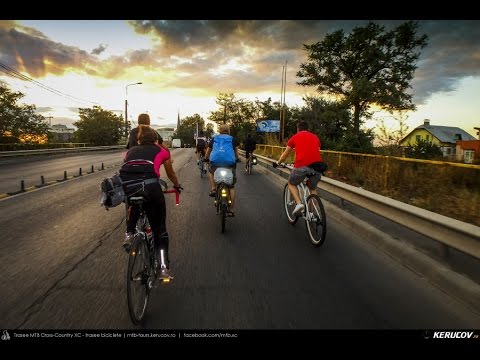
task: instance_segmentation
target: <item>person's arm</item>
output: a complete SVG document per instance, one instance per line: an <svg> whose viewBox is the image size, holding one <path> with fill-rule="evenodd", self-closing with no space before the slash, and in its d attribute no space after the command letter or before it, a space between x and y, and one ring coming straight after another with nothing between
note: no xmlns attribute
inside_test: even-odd
<svg viewBox="0 0 480 360"><path fill-rule="evenodd" d="M290 146L287 146L283 153L282 154L277 162L277 164L280 164L286 160L286 159L293 150Z"/></svg>
<svg viewBox="0 0 480 360"><path fill-rule="evenodd" d="M205 160L209 160L209 157L212 150L212 149L209 145L209 148L208 146L205 154Z"/></svg>
<svg viewBox="0 0 480 360"><path fill-rule="evenodd" d="M238 145L234 147L235 158L238 159L239 159L238 151L239 147Z"/></svg>
<svg viewBox="0 0 480 360"><path fill-rule="evenodd" d="M168 159L163 163L167 176L172 182L174 185L174 187L179 187L180 185L178 181L178 179L174 170L173 167L171 159Z"/></svg>

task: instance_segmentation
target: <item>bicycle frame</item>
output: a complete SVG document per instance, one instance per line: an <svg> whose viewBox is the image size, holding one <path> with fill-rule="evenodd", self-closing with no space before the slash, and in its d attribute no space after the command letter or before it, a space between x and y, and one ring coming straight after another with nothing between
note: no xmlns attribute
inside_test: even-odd
<svg viewBox="0 0 480 360"><path fill-rule="evenodd" d="M221 216L221 232L224 233L228 209L232 202L231 200L230 185L229 183L231 179L228 179L229 176L228 171L232 172L231 176L233 177L233 173L231 169L218 167L216 171L220 173L219 179L215 179L216 189L215 203L216 209L216 214Z"/></svg>
<svg viewBox="0 0 480 360"><path fill-rule="evenodd" d="M200 175L202 179L203 177L203 176L207 174L207 169L206 171L205 166L204 155L200 152L199 164L198 165L200 171Z"/></svg>
<svg viewBox="0 0 480 360"><path fill-rule="evenodd" d="M247 174L251 175L253 164L254 166L253 159L253 151L249 153L249 156L247 160L246 161L246 166Z"/></svg>
<svg viewBox="0 0 480 360"><path fill-rule="evenodd" d="M289 184L287 183L284 188L284 206L287 217L290 224L295 225L299 218L304 219L309 235L311 243L315 246L320 246L325 242L327 224L325 211L321 200L317 194L311 194L310 190L306 184L308 180L304 179L301 183L297 185L301 202L304 206L304 209L301 215L293 214L293 209L296 205L296 202L290 192ZM283 166L289 168L291 171L293 167Z"/></svg>
<svg viewBox="0 0 480 360"><path fill-rule="evenodd" d="M130 316L134 324L140 324L143 320L146 310L151 290L158 275L156 263L158 261L155 250L153 234L143 205L146 199L142 196L133 196L125 199L127 212L129 204L135 204L139 206L140 214L136 224L136 231L129 254L127 273L127 297ZM163 180L159 179L164 193L176 193L176 205L179 205L179 193L176 189L166 190L166 184ZM142 294L136 296L137 290ZM164 280L161 282L168 282Z"/></svg>

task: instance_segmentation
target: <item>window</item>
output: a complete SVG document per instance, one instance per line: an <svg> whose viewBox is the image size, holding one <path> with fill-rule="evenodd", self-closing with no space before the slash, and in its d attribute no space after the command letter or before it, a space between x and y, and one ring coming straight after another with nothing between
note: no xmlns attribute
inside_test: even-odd
<svg viewBox="0 0 480 360"><path fill-rule="evenodd" d="M416 141L417 143L421 141L421 135L416 135Z"/></svg>
<svg viewBox="0 0 480 360"><path fill-rule="evenodd" d="M473 163L474 155L474 150L465 150L464 153L464 162L467 163Z"/></svg>
<svg viewBox="0 0 480 360"><path fill-rule="evenodd" d="M429 142L430 140L430 135L427 134L426 137L426 141Z"/></svg>

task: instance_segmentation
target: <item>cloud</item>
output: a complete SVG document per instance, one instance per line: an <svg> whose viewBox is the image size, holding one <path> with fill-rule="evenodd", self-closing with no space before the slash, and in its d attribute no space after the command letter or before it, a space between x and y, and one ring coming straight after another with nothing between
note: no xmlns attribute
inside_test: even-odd
<svg viewBox="0 0 480 360"><path fill-rule="evenodd" d="M100 54L104 51L106 50L107 46L106 44L100 44L98 47L92 50L91 54L95 55L99 55Z"/></svg>
<svg viewBox="0 0 480 360"><path fill-rule="evenodd" d="M175 88L184 91L211 96L220 92L251 93L271 92L273 97L280 92L282 68L287 61L287 92L313 92L314 88L303 88L296 85L296 74L301 63L307 60L303 45L322 41L326 34L341 29L347 34L356 26L365 26L368 20L199 20L129 21L130 26L140 36L148 37L152 44L151 48L140 50L126 50L124 54L100 60L97 56L103 53L107 46L103 42L89 53L83 49L58 43L36 30L7 20L0 22L0 61L35 78L40 78L48 74L61 75L71 71L106 79L129 79L133 75L156 91ZM417 104L423 103L434 93L455 90L463 77L480 75L480 20L419 20L418 34L428 34L428 47L421 50L421 54L412 84L412 93ZM404 22L399 20L378 21L388 30Z"/></svg>
<svg viewBox="0 0 480 360"><path fill-rule="evenodd" d="M50 107L37 107L36 110L36 112L42 114L42 113L46 113L54 111L54 108Z"/></svg>
<svg viewBox="0 0 480 360"><path fill-rule="evenodd" d="M440 92L446 92L454 90L462 78L470 76L480 76L480 21L476 20L470 21L465 20L463 21L441 20L443 21L429 21L421 22L419 28L419 32L426 33L429 37L427 47L423 49L412 84L414 91L414 99L420 104L426 101L433 93Z"/></svg>
<svg viewBox="0 0 480 360"><path fill-rule="evenodd" d="M87 52L78 48L57 43L49 39L39 31L31 28L18 25L12 22L0 25L0 47L2 51L0 54L0 61L18 71L27 73L36 78L41 78L48 74L61 75L73 68L82 69L85 63L94 61Z"/></svg>

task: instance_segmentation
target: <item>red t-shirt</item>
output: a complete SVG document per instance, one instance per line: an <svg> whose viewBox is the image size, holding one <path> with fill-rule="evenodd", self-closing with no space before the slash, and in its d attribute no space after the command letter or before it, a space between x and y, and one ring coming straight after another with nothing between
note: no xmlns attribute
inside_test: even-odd
<svg viewBox="0 0 480 360"><path fill-rule="evenodd" d="M297 168L309 165L313 163L322 161L322 158L320 152L321 145L320 140L317 135L308 131L301 131L291 137L287 144L291 148L295 149L295 160L294 167Z"/></svg>

